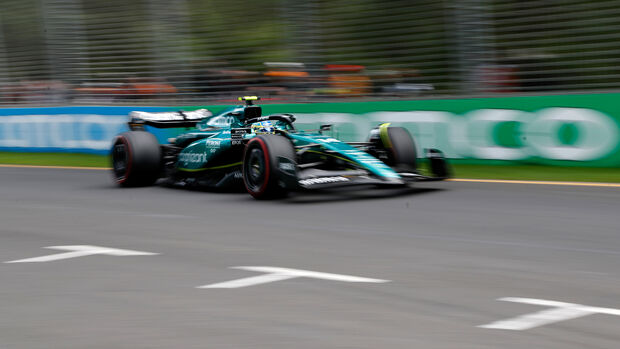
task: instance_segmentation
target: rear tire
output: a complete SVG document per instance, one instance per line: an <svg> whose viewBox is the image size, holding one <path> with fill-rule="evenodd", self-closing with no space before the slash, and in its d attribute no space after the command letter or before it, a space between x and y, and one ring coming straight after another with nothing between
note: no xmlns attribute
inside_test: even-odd
<svg viewBox="0 0 620 349"><path fill-rule="evenodd" d="M161 148L155 136L150 133L143 131L131 131L120 134L115 138L111 152L113 172L116 183L123 187L131 187L148 186L154 184L161 175Z"/></svg>
<svg viewBox="0 0 620 349"><path fill-rule="evenodd" d="M288 190L285 185L283 175L278 167L278 158L285 158L294 162L296 157L294 148L290 141L285 137L276 135L260 135L250 140L245 148L243 160L243 180L248 193L257 199L271 199L284 197L288 194Z"/></svg>

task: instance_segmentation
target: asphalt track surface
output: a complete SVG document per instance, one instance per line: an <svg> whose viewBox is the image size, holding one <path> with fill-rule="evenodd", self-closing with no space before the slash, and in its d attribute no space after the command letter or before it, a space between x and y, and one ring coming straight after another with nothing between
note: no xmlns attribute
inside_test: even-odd
<svg viewBox="0 0 620 349"><path fill-rule="evenodd" d="M0 258L3 262L58 253L43 246L92 245L159 253L151 256L123 256L94 255L39 263L0 263L0 348L453 348L457 349L508 348L620 348L620 316L599 313L522 330L484 328L479 326L551 309L547 306L497 300L506 296L575 303L596 307L620 309L620 188L607 188L516 184L447 182L421 184L412 189L303 193L282 201L258 202L244 193L213 193L161 187L115 189L107 171L25 168L0 168ZM261 275L253 271L230 269L234 266L274 266L389 280L385 283L356 283L306 278L298 278L239 288L207 289L198 286ZM574 311L561 309L550 318L574 315Z"/></svg>

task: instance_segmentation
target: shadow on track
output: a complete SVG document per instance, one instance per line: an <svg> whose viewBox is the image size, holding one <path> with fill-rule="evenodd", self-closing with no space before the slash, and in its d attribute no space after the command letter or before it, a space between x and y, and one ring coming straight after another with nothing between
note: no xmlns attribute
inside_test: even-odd
<svg viewBox="0 0 620 349"><path fill-rule="evenodd" d="M445 189L433 188L408 187L389 189L378 189L374 187L364 188L365 189L352 190L348 188L324 190L302 191L293 193L289 197L282 200L283 202L293 204L316 204L334 202L372 200L393 198L414 195L428 194L434 192L442 191Z"/></svg>
<svg viewBox="0 0 620 349"><path fill-rule="evenodd" d="M171 182L161 181L154 185L154 187L164 189L169 189L174 191L213 194L224 194L218 195L218 199L229 202L236 201L252 201L257 203L290 204L318 204L334 202L359 201L366 200L377 200L409 196L414 196L447 190L444 188L399 187L397 188L378 188L374 186L362 186L354 188L349 187L311 190L305 190L292 192L286 197L281 199L267 200L263 201L255 200L245 191L245 188L235 188L221 189L196 185L180 185ZM124 190L141 189L139 188L117 188Z"/></svg>

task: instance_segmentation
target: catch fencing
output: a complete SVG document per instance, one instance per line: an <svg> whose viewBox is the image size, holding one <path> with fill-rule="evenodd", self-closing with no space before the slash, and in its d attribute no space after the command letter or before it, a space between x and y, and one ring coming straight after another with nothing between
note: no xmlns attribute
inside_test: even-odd
<svg viewBox="0 0 620 349"><path fill-rule="evenodd" d="M159 105L226 104L239 95L256 94L273 103L444 98L451 96L507 96L529 94L559 94L620 90L620 0L443 0L264 0L258 1L212 0L3 0L0 15L0 105Z"/></svg>

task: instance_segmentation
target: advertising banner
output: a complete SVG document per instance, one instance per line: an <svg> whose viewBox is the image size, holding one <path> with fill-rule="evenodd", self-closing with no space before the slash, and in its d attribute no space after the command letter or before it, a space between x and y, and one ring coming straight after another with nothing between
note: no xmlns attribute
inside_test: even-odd
<svg viewBox="0 0 620 349"><path fill-rule="evenodd" d="M350 103L267 105L263 106L265 113L285 112L297 115L300 128L318 128L320 124L333 124L334 136L347 141L364 141L370 129L382 123L389 122L396 126L405 127L415 137L420 155L423 148L435 148L443 150L448 158L488 163L501 161L578 166L620 167L620 94L592 94L586 95L544 96L465 99Z"/></svg>
<svg viewBox="0 0 620 349"><path fill-rule="evenodd" d="M386 122L407 128L414 137L420 155L425 147L441 149L448 158L481 163L513 162L581 166L620 167L620 102L620 93L600 94L435 100L336 103L282 104L263 104L263 114L292 113L299 119L296 124L299 129L318 129L321 124L332 124L332 136L347 141L364 141L373 127ZM152 112L178 110L170 107L64 107L60 108L12 108L0 109L0 151L81 152L105 154L109 152L111 140L117 134L126 130L129 111L139 110ZM174 130L160 131L151 129L162 143ZM207 108L216 113L227 106L182 107L186 110Z"/></svg>
<svg viewBox="0 0 620 349"><path fill-rule="evenodd" d="M8 108L0 109L0 151L41 152L69 152L103 154L109 153L113 137L119 133L128 130L127 121L129 112L136 109L148 111L163 111L165 108L141 107L53 107L49 108Z"/></svg>

